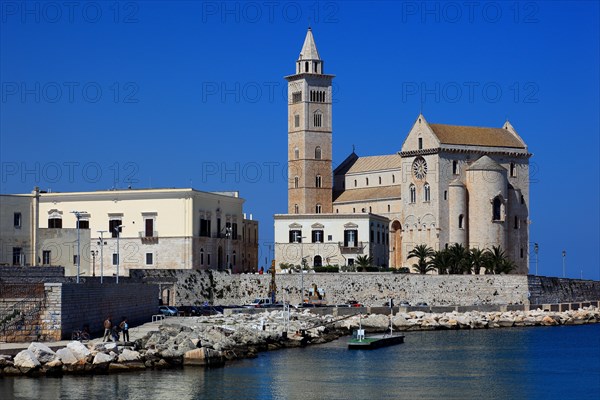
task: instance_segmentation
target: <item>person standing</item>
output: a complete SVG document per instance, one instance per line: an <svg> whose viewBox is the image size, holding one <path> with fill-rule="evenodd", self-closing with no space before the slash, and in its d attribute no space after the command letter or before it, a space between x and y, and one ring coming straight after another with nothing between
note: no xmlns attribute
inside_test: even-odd
<svg viewBox="0 0 600 400"><path fill-rule="evenodd" d="M111 337L111 331L112 325L111 316L108 316L104 322L103 324L104 328L104 333L103 342L104 342L108 341Z"/></svg>
<svg viewBox="0 0 600 400"><path fill-rule="evenodd" d="M119 327L122 331L123 333L123 341L125 342L129 342L129 334L128 332L129 328L127 320L127 318L123 317L123 319L119 325Z"/></svg>

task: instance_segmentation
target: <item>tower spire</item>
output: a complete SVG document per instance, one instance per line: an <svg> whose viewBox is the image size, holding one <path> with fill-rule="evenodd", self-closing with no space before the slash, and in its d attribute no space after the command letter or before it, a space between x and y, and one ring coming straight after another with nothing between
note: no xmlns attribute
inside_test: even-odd
<svg viewBox="0 0 600 400"><path fill-rule="evenodd" d="M315 43L314 38L311 27L309 25L303 46L298 60L321 60Z"/></svg>

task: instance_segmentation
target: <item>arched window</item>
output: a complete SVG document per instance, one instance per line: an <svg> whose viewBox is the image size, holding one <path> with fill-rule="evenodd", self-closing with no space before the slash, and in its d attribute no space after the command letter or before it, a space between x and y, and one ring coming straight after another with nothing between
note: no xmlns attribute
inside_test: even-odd
<svg viewBox="0 0 600 400"><path fill-rule="evenodd" d="M382 183L382 179L379 175L378 180L379 185L383 184Z"/></svg>
<svg viewBox="0 0 600 400"><path fill-rule="evenodd" d="M452 166L453 173L454 175L458 175L460 172L459 168L458 161L454 160Z"/></svg>
<svg viewBox="0 0 600 400"><path fill-rule="evenodd" d="M300 116L297 114L295 114L294 117L294 127L299 127L300 121Z"/></svg>
<svg viewBox="0 0 600 400"><path fill-rule="evenodd" d="M412 183L409 188L410 196L410 203L415 203L416 201L416 189L414 185Z"/></svg>
<svg viewBox="0 0 600 400"><path fill-rule="evenodd" d="M357 187L357 180L354 180L354 187Z"/></svg>
<svg viewBox="0 0 600 400"><path fill-rule="evenodd" d="M366 181L366 186L370 185L369 184L369 179L367 176Z"/></svg>
<svg viewBox="0 0 600 400"><path fill-rule="evenodd" d="M297 214L299 213L299 208L298 204L294 204L294 213Z"/></svg>
<svg viewBox="0 0 600 400"><path fill-rule="evenodd" d="M299 159L299 151L298 147L295 147L294 150L294 155L295 159Z"/></svg>
<svg viewBox="0 0 600 400"><path fill-rule="evenodd" d="M518 216L515 216L514 219L514 229L519 229L520 225L519 219Z"/></svg>
<svg viewBox="0 0 600 400"><path fill-rule="evenodd" d="M200 264L203 265L204 265L204 250L202 247L200 250Z"/></svg>
<svg viewBox="0 0 600 400"><path fill-rule="evenodd" d="M236 266L236 252L234 249L233 254L233 266Z"/></svg>
<svg viewBox="0 0 600 400"><path fill-rule="evenodd" d="M317 204L316 206L316 210L314 211L318 214L321 213L322 209L321 204Z"/></svg>
<svg viewBox="0 0 600 400"><path fill-rule="evenodd" d="M498 196L494 198L492 205L493 211L492 209L493 215L493 221L501 221L502 219L502 201L499 196Z"/></svg>
<svg viewBox="0 0 600 400"><path fill-rule="evenodd" d="M316 188L321 188L322 184L322 180L320 175L317 175L316 178L316 183L315 181Z"/></svg>
<svg viewBox="0 0 600 400"><path fill-rule="evenodd" d="M424 201L426 202L430 202L430 186L427 182L424 186Z"/></svg>
<svg viewBox="0 0 600 400"><path fill-rule="evenodd" d="M517 176L517 172L515 163L513 162L511 162L510 165L510 175L511 177L515 177Z"/></svg>
<svg viewBox="0 0 600 400"><path fill-rule="evenodd" d="M464 217L461 213L461 215L459 215L458 220L458 228L460 229L464 229Z"/></svg>
<svg viewBox="0 0 600 400"><path fill-rule="evenodd" d="M299 177L296 176L294 179L294 188L298 188L299 186Z"/></svg>
<svg viewBox="0 0 600 400"><path fill-rule="evenodd" d="M305 62L305 72L308 72L309 68L309 62Z"/></svg>
<svg viewBox="0 0 600 400"><path fill-rule="evenodd" d="M395 183L395 175L392 175L392 183Z"/></svg>
<svg viewBox="0 0 600 400"><path fill-rule="evenodd" d="M321 147L319 146L318 145L315 149L315 159L320 160L322 156Z"/></svg>
<svg viewBox="0 0 600 400"><path fill-rule="evenodd" d="M321 267L322 265L322 257L320 255L316 255L314 258L314 263L313 261L314 267Z"/></svg>

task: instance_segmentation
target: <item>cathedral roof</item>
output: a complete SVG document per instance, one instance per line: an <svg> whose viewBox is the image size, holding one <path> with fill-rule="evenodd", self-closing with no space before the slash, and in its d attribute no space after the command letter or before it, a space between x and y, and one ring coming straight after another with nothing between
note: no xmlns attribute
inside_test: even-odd
<svg viewBox="0 0 600 400"><path fill-rule="evenodd" d="M353 153L343 161L334 172L335 175L380 171L384 170L397 169L401 169L401 157L397 154L377 156L358 157L355 153Z"/></svg>
<svg viewBox="0 0 600 400"><path fill-rule="evenodd" d="M303 46L298 60L320 60L320 59L314 39L311 28L309 27L307 32Z"/></svg>
<svg viewBox="0 0 600 400"><path fill-rule="evenodd" d="M442 144L463 145L478 146L495 147L526 148L522 140L507 129L483 127L461 126L438 124L428 124L431 128Z"/></svg>
<svg viewBox="0 0 600 400"><path fill-rule="evenodd" d="M334 203L337 202L350 202L372 200L382 200L392 198L400 198L400 188L399 184L394 186L377 186L355 189L350 189L334 193L333 198Z"/></svg>
<svg viewBox="0 0 600 400"><path fill-rule="evenodd" d="M484 155L472 164L466 168L468 170L474 170L495 171L505 171L507 170L487 155Z"/></svg>

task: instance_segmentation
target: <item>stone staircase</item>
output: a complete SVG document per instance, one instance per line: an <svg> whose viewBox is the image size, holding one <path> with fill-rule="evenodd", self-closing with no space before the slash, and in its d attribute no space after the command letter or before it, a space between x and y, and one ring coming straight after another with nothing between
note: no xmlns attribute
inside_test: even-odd
<svg viewBox="0 0 600 400"><path fill-rule="evenodd" d="M42 326L41 315L45 305L44 294L44 284L4 284L0 286L0 342L17 342L36 341L41 339Z"/></svg>

